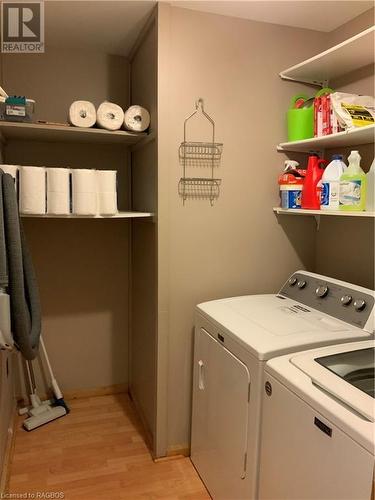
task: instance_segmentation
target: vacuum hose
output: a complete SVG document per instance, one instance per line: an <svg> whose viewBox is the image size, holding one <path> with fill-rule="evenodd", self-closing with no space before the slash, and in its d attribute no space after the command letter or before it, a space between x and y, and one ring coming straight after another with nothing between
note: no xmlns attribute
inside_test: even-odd
<svg viewBox="0 0 375 500"><path fill-rule="evenodd" d="M24 233L19 217L16 192L12 176L4 173L0 168L0 287L7 287L10 296L11 324L15 344L27 361L35 358L38 352L39 342L41 331L41 313L39 293L31 258L26 241Z"/></svg>

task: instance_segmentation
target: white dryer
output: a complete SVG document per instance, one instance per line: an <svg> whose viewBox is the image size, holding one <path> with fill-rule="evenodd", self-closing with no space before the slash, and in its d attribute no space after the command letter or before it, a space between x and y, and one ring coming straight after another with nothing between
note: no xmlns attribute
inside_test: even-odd
<svg viewBox="0 0 375 500"><path fill-rule="evenodd" d="M285 354L321 346L370 339L373 332L374 291L304 271L299 271L292 275L277 294L245 296L207 302L197 306L195 335L191 459L213 499L238 500L256 499L258 495L259 448L261 427L262 397L264 381L264 366L267 360Z"/></svg>
<svg viewBox="0 0 375 500"><path fill-rule="evenodd" d="M373 481L375 435L374 416L374 365L375 343L371 340L342 345L325 347L295 354L291 354L270 360L266 366L266 390L263 395L263 419L262 424L259 497L263 500L279 499L292 500L370 500Z"/></svg>

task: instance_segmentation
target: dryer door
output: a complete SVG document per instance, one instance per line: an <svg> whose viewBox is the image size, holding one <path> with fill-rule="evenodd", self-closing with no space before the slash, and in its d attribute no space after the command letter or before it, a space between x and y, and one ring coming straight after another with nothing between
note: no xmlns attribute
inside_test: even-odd
<svg viewBox="0 0 375 500"><path fill-rule="evenodd" d="M248 417L250 386L250 376L246 366L203 329L196 330L195 343L192 437L192 444L191 457L194 464L210 493L215 499L226 498L247 498L244 490L246 473L246 449L248 426Z"/></svg>

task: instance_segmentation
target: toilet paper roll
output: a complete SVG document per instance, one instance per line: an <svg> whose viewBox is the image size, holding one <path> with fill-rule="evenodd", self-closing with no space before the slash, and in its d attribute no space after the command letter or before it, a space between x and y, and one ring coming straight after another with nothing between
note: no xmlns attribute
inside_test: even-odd
<svg viewBox="0 0 375 500"><path fill-rule="evenodd" d="M87 169L72 169L71 173L72 179L72 213L79 215L95 215L97 212L97 202L96 179L96 171Z"/></svg>
<svg viewBox="0 0 375 500"><path fill-rule="evenodd" d="M73 190L72 203L72 210L73 214L80 215L97 215L97 194L93 193L75 192Z"/></svg>
<svg viewBox="0 0 375 500"><path fill-rule="evenodd" d="M98 192L97 195L98 207L98 211L100 215L113 215L118 212L117 207L117 192Z"/></svg>
<svg viewBox="0 0 375 500"><path fill-rule="evenodd" d="M95 107L91 102L87 101L79 100L72 103L69 109L68 118L69 121L73 126L87 128L92 127L96 122L96 111Z"/></svg>
<svg viewBox="0 0 375 500"><path fill-rule="evenodd" d="M0 164L0 169L3 170L4 173L8 173L9 174L13 177L15 183L15 187L17 191L18 189L18 174L20 166L16 165Z"/></svg>
<svg viewBox="0 0 375 500"><path fill-rule="evenodd" d="M70 170L66 168L47 168L47 214L58 214L65 215L70 213Z"/></svg>
<svg viewBox="0 0 375 500"><path fill-rule="evenodd" d="M144 108L138 105L134 105L129 107L125 113L124 118L124 125L127 130L137 132L143 132L149 127L150 123L150 115L148 111Z"/></svg>
<svg viewBox="0 0 375 500"><path fill-rule="evenodd" d="M117 180L116 182L117 174L117 170L96 170L97 184L97 192L117 192Z"/></svg>
<svg viewBox="0 0 375 500"><path fill-rule="evenodd" d="M97 111L97 118L96 120L98 127L113 131L120 129L124 121L124 113L122 109L119 105L109 102L103 102L99 107Z"/></svg>
<svg viewBox="0 0 375 500"><path fill-rule="evenodd" d="M19 208L21 213L28 214L45 214L46 210L46 170L44 167L26 166L20 167L19 188Z"/></svg>
<svg viewBox="0 0 375 500"><path fill-rule="evenodd" d="M104 215L112 215L118 212L117 205L117 171L113 170L96 170L97 186L97 192L98 210L99 214Z"/></svg>

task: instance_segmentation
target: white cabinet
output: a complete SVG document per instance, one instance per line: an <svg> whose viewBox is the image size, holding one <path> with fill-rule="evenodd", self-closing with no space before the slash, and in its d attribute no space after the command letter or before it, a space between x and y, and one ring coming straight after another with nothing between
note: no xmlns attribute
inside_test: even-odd
<svg viewBox="0 0 375 500"><path fill-rule="evenodd" d="M196 330L195 339L192 439L191 457L210 493L215 499L222 498L245 498L244 494L246 471L246 456L250 386L250 375L246 366L202 328Z"/></svg>

